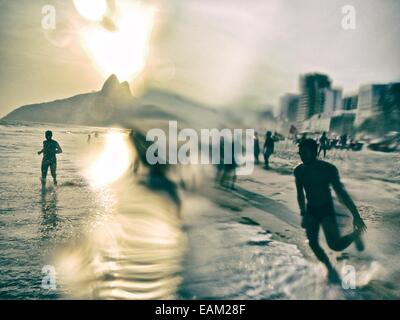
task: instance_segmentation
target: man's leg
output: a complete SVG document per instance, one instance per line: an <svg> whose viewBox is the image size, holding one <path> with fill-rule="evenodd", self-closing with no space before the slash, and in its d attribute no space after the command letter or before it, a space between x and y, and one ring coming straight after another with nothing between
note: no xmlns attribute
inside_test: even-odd
<svg viewBox="0 0 400 320"><path fill-rule="evenodd" d="M49 165L48 161L44 160L42 160L41 167L41 176L42 184L45 184L48 170L49 166Z"/></svg>
<svg viewBox="0 0 400 320"><path fill-rule="evenodd" d="M334 216L328 216L322 220L322 225L327 242L328 246L335 251L341 251L347 248L358 236L356 232L351 233L345 236L340 236L339 228L337 224L336 217Z"/></svg>
<svg viewBox="0 0 400 320"><path fill-rule="evenodd" d="M232 173L231 188L233 190L235 190L235 184L237 179L236 170L237 169L233 169Z"/></svg>
<svg viewBox="0 0 400 320"><path fill-rule="evenodd" d="M305 219L307 219L306 224L306 233L309 243L310 248L311 248L315 255L318 259L319 260L326 265L328 269L332 269L332 266L327 255L326 254L319 244L319 235L320 223L314 218L310 216L309 216Z"/></svg>
<svg viewBox="0 0 400 320"><path fill-rule="evenodd" d="M56 161L52 161L50 164L50 168L51 174L53 178L54 183L56 186L57 182L56 172L57 168L57 163Z"/></svg>
<svg viewBox="0 0 400 320"><path fill-rule="evenodd" d="M319 261L321 261L326 267L328 271L328 277L330 281L336 283L340 281L340 276L332 265L327 255L324 251L319 244L319 233L320 223L316 219L311 216L308 216L306 224L306 232L310 247Z"/></svg>
<svg viewBox="0 0 400 320"><path fill-rule="evenodd" d="M265 156L265 167L268 168L269 168L269 160L271 153L268 151L266 151Z"/></svg>
<svg viewBox="0 0 400 320"><path fill-rule="evenodd" d="M226 168L225 166L222 170L222 173L220 179L220 185L223 187L225 187L225 183L227 179L228 175L228 173Z"/></svg>

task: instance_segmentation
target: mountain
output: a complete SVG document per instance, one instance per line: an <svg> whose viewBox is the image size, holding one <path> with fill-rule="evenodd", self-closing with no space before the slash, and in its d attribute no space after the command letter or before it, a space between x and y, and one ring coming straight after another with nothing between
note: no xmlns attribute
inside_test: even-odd
<svg viewBox="0 0 400 320"><path fill-rule="evenodd" d="M120 83L116 75L111 75L105 82L101 90L96 92L81 94L68 98L54 101L23 106L13 111L3 118L3 120L42 122L72 124L100 126L126 126L147 120L174 120L183 125L207 128L218 126L217 114L215 110L174 94L155 89L150 89L137 98L132 95L128 82Z"/></svg>

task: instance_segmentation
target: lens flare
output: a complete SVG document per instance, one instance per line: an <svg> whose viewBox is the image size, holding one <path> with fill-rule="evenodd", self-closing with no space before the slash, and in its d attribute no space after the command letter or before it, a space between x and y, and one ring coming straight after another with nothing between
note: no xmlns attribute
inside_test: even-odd
<svg viewBox="0 0 400 320"><path fill-rule="evenodd" d="M89 20L94 21L101 21L107 10L107 4L106 0L74 0L74 5L79 14L83 17Z"/></svg>
<svg viewBox="0 0 400 320"><path fill-rule="evenodd" d="M129 149L125 140L125 136L121 133L114 132L107 135L105 147L100 156L87 172L87 176L92 186L102 186L114 182L124 174L129 167L130 163L130 156Z"/></svg>
<svg viewBox="0 0 400 320"><path fill-rule="evenodd" d="M130 81L144 69L149 49L150 38L154 22L154 8L148 6L136 4L126 5L120 7L119 14L115 19L114 23L116 27L115 31L108 30L100 25L93 25L83 28L80 33L82 45L96 66L105 78L114 73L121 81Z"/></svg>

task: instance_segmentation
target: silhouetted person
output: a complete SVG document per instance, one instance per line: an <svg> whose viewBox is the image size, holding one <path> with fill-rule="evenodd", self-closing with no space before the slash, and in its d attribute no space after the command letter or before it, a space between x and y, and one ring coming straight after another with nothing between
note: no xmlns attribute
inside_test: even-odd
<svg viewBox="0 0 400 320"><path fill-rule="evenodd" d="M274 150L275 141L274 140L272 137L272 135L271 131L268 131L266 134L265 142L264 144L263 151L265 164L265 168L269 168L269 159L272 154L273 154Z"/></svg>
<svg viewBox="0 0 400 320"><path fill-rule="evenodd" d="M365 248L361 239L361 235L366 229L364 222L359 213L354 203L342 184L340 180L338 169L333 165L327 162L317 159L317 143L311 139L305 139L299 146L299 153L303 163L297 166L294 172L297 191L297 198L302 217L302 227L305 228L310 247L320 261L324 263L328 270L330 281L338 281L339 277L336 271L330 262L328 257L319 244L319 232L320 226L322 226L328 245L332 250L341 251L345 249L353 242L355 242L357 249L361 251ZM353 216L354 231L347 235L341 237L336 220L334 206L331 191L332 186L341 202L349 209ZM304 191L307 199L307 206L305 200Z"/></svg>
<svg viewBox="0 0 400 320"><path fill-rule="evenodd" d="M344 134L340 136L340 145L341 149L343 149L347 148L347 136L348 135Z"/></svg>
<svg viewBox="0 0 400 320"><path fill-rule="evenodd" d="M41 166L42 180L42 184L45 186L48 169L50 167L51 174L55 185L57 184L56 172L57 168L57 163L56 154L62 153L62 150L58 142L52 139L52 131L46 131L45 134L46 139L43 143L43 149L38 152L39 155L43 153L43 157Z"/></svg>
<svg viewBox="0 0 400 320"><path fill-rule="evenodd" d="M351 150L355 150L356 146L356 143L354 139L350 137L349 144L348 148Z"/></svg>
<svg viewBox="0 0 400 320"><path fill-rule="evenodd" d="M91 140L91 135L89 134L88 133L87 142L89 145Z"/></svg>
<svg viewBox="0 0 400 320"><path fill-rule="evenodd" d="M218 170L216 178L216 182L223 187L228 187L233 190L235 190L235 185L237 178L236 171L237 165L235 157L234 141L231 142L231 151L230 149L231 157L231 161L228 160L228 155L225 149L225 139L221 137L220 142L220 162L217 168Z"/></svg>
<svg viewBox="0 0 400 320"><path fill-rule="evenodd" d="M322 150L324 154L324 159L326 156L327 150L329 145L329 141L326 135L326 132L323 132L323 133L319 139L319 146L318 156L319 158L320 154Z"/></svg>
<svg viewBox="0 0 400 320"><path fill-rule="evenodd" d="M260 147L259 140L258 132L255 132L254 139L254 153L255 163L258 164L259 164Z"/></svg>
<svg viewBox="0 0 400 320"><path fill-rule="evenodd" d="M335 137L332 139L331 139L330 143L330 147L333 148L337 149L338 147L338 143L339 141L337 136Z"/></svg>
<svg viewBox="0 0 400 320"><path fill-rule="evenodd" d="M170 179L169 179L167 174L170 168L168 164L157 163L155 164L150 164L146 156L148 148L154 143L146 140L146 136L138 130L131 130L129 136L136 152L136 157L133 163L133 172L136 176L141 165L147 169L148 169L148 174L141 183L154 192L167 193L171 200L176 204L178 211L180 211L181 205L181 200L178 194L178 185Z"/></svg>

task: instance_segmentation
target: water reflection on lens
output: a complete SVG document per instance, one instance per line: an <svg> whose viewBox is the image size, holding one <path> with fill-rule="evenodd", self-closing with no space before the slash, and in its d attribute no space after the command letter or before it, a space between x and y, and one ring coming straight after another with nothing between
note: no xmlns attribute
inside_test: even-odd
<svg viewBox="0 0 400 320"><path fill-rule="evenodd" d="M128 165L128 170L118 180L103 187L99 195L105 195L113 199L113 203L107 215L93 222L94 228L86 234L84 238L77 241L60 250L56 259L56 266L62 289L67 297L78 298L111 299L173 299L176 295L177 288L181 282L181 262L186 243L186 239L181 229L181 221L179 217L179 206L174 199L161 189L154 190L145 182L148 177L145 172L141 177L135 177ZM131 150L128 145L126 150Z"/></svg>

